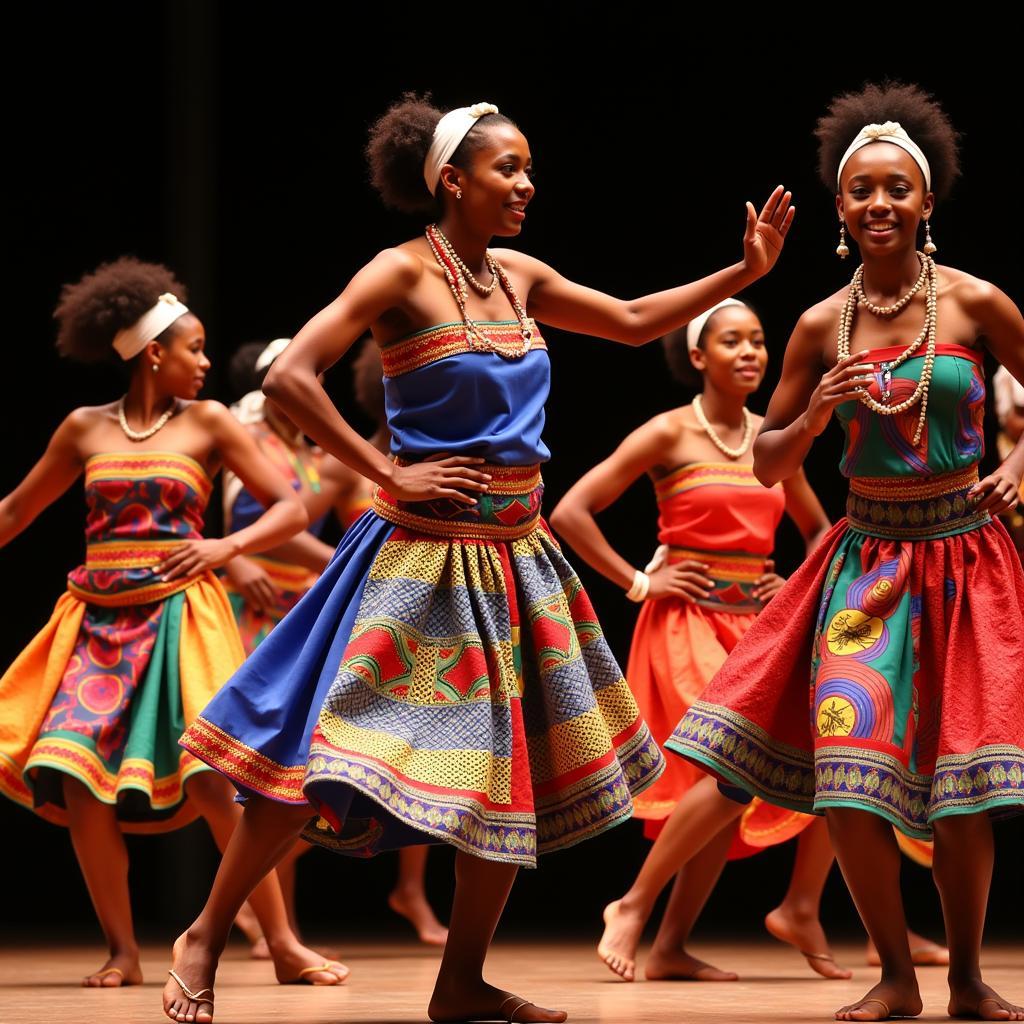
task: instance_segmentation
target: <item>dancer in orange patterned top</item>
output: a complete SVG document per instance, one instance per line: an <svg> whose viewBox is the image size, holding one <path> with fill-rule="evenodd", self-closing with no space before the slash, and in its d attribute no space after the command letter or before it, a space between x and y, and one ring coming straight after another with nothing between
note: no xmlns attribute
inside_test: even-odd
<svg viewBox="0 0 1024 1024"><path fill-rule="evenodd" d="M611 547L594 519L644 473L653 479L659 505L659 549L648 569L649 586L637 621L626 676L655 738L662 743L782 582L771 559L775 532L785 510L795 520L810 550L829 528L828 519L801 471L778 487L765 490L753 476L751 441L760 419L746 410L746 398L761 385L768 359L762 324L752 308L731 298L665 339L666 355L674 375L685 384L703 386L692 404L658 415L628 436L612 455L585 475L565 496L551 515L552 524L588 563L627 590L633 586L635 569ZM801 838L791 885L783 903L767 919L773 933L799 948L819 974L842 979L851 976L834 963L818 919L818 904L833 857L824 828L812 818L756 801L748 806L723 798L708 775L680 759L671 759L662 778L635 800L635 815L646 820L645 832L654 839L676 807L680 821L656 846L636 885L606 915L610 924L601 945L602 960L628 981L634 977L636 944L621 925L628 915L637 937L663 884L644 886L651 868L662 860L677 878L644 973L650 979L732 980L737 977L688 955L684 944L728 857L745 856L811 828ZM680 827L688 849L678 849L673 837ZM718 813L709 827L704 815ZM641 902L642 913L630 913Z"/></svg>
<svg viewBox="0 0 1024 1024"><path fill-rule="evenodd" d="M64 288L57 312L60 352L84 363L119 355L129 368L129 391L115 404L77 409L59 426L42 458L18 487L0 502L0 547L15 537L84 473L87 514L85 563L74 570L50 620L0 680L0 787L5 795L54 822L67 824L111 957L82 983L93 988L142 983L129 899L127 852L121 832L166 832L203 815L221 848L226 845L240 814L223 779L177 745L181 733L244 657L226 597L212 570L236 554L280 543L306 523L302 505L222 405L194 400L209 368L202 322L183 305L184 290L165 267L123 258ZM302 947L290 931L276 879L259 886L252 901L271 944L278 980L335 984L348 972ZM213 476L222 464L233 468L267 508L248 528L227 539L203 539L200 532Z"/></svg>

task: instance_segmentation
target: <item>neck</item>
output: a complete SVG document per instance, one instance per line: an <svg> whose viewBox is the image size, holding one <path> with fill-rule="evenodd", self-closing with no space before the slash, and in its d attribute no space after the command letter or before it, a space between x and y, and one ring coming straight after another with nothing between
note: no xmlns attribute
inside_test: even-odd
<svg viewBox="0 0 1024 1024"><path fill-rule="evenodd" d="M866 294L878 305L887 305L905 295L919 278L921 271L921 263L913 248L898 253L864 260L863 286Z"/></svg>
<svg viewBox="0 0 1024 1024"><path fill-rule="evenodd" d="M139 370L132 376L124 401L126 414L130 414L136 421L147 424L155 420L166 411L175 400L174 395L169 395L158 388L154 379L157 375L152 373L147 367Z"/></svg>
<svg viewBox="0 0 1024 1024"><path fill-rule="evenodd" d="M741 428L744 424L743 411L745 407L746 395L726 392L706 382L701 395L701 404L706 418L714 425L719 425L731 428Z"/></svg>
<svg viewBox="0 0 1024 1024"><path fill-rule="evenodd" d="M447 215L437 224L460 257L474 274L483 273L486 267L485 256L490 240L490 236L481 236L475 233L464 224L450 215Z"/></svg>

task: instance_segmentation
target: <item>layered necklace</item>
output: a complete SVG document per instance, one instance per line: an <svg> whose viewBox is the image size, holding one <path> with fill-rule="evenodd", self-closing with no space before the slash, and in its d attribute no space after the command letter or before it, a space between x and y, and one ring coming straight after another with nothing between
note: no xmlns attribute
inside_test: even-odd
<svg viewBox="0 0 1024 1024"><path fill-rule="evenodd" d="M937 315L937 276L934 260L920 250L916 254L921 264L921 272L917 281L908 293L890 306L878 306L869 301L863 287L864 265L860 265L854 274L840 319L837 350L838 359L842 360L850 355L850 342L855 312L858 305L862 305L875 316L890 317L902 310L924 286L926 295L926 307L923 327L919 334L897 358L879 363L882 374L881 402L877 401L864 389L858 389L857 396L860 402L878 414L888 416L899 415L920 402L920 412L913 439L914 447L919 444L926 421L929 389L935 360ZM892 372L917 353L925 345L924 362L919 380L912 394L906 400L890 405Z"/></svg>
<svg viewBox="0 0 1024 1024"><path fill-rule="evenodd" d="M167 423L174 413L177 403L176 399L172 399L170 404L161 416L149 427L141 431L136 431L129 426L125 412L126 394L118 401L117 412L119 424L124 433L131 441L138 442L143 441L154 435Z"/></svg>
<svg viewBox="0 0 1024 1024"><path fill-rule="evenodd" d="M745 454L749 447L753 436L754 426L754 418L745 406L742 410L744 426L744 433L739 447L735 448L730 447L723 442L707 418L703 410L702 396L698 394L693 398L692 407L697 421L717 449L730 459L735 460Z"/></svg>
<svg viewBox="0 0 1024 1024"><path fill-rule="evenodd" d="M473 350L494 352L506 358L520 358L530 351L533 334L533 324L519 300L503 268L489 250L485 252L485 262L492 275L490 283L484 287L468 268L437 224L426 227L426 237L432 253L444 272L445 278L459 308L466 331L467 342ZM508 297L519 322L522 339L522 350L510 353L500 350L484 334L476 322L471 319L466 310L469 287L485 298L491 295L499 283Z"/></svg>

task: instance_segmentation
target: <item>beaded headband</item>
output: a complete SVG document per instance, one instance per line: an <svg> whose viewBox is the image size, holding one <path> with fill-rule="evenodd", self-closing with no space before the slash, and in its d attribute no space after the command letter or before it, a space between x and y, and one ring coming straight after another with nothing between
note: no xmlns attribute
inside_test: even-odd
<svg viewBox="0 0 1024 1024"><path fill-rule="evenodd" d="M841 186L841 174L847 162L854 153L868 144L879 141L890 143L900 147L909 154L922 171L926 191L930 191L931 187L930 167L925 154L898 122L886 122L881 124L870 124L863 127L846 151L839 164L837 174L837 186Z"/></svg>
<svg viewBox="0 0 1024 1024"><path fill-rule="evenodd" d="M487 102L480 102L470 106L457 108L444 115L435 127L432 142L424 161L424 179L431 196L435 193L443 166L447 163L459 145L479 118L488 114L497 114L500 110L494 105Z"/></svg>
<svg viewBox="0 0 1024 1024"><path fill-rule="evenodd" d="M734 298L727 298L699 315L688 323L686 329L686 338L688 351L692 351L697 348L701 333L711 316L720 309L731 306L747 306L742 301Z"/></svg>
<svg viewBox="0 0 1024 1024"><path fill-rule="evenodd" d="M132 325L117 332L113 341L113 348L124 361L132 359L142 351L148 343L156 338L168 327L183 315L190 311L173 293L162 293L156 303Z"/></svg>

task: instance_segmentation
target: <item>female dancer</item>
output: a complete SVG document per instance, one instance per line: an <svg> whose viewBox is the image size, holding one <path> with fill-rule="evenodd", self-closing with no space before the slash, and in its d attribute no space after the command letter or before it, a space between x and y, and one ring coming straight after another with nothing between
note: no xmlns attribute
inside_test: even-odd
<svg viewBox="0 0 1024 1024"><path fill-rule="evenodd" d="M140 983L142 979L130 908L127 852L121 832L171 831L202 814L223 849L239 816L229 785L177 745L182 731L242 660L242 650L224 592L210 571L234 555L281 542L306 522L300 503L221 404L193 401L209 368L202 323L178 298L184 290L165 267L124 257L64 288L56 314L61 354L86 363L118 355L130 370L128 391L117 403L74 410L58 428L42 458L18 487L0 502L0 546L17 536L84 472L88 507L86 563L74 570L49 622L0 680L0 790L54 823L66 824L111 954L104 966L82 982L89 987ZM276 880L256 889L252 902L267 935L279 980L336 983L341 978L291 934ZM249 527L228 539L203 539L199 533L214 474L222 463L232 468L267 508Z"/></svg>
<svg viewBox="0 0 1024 1024"><path fill-rule="evenodd" d="M626 678L656 739L663 742L767 602L783 584L770 559L775 532L785 510L794 518L810 551L829 529L828 518L800 470L783 484L766 491L753 475L751 443L759 418L746 411L746 399L761 384L768 360L762 323L751 308L736 299L728 299L664 340L672 373L686 385L700 381L703 388L692 404L657 416L632 433L613 454L574 485L551 514L551 524L591 566L628 590L636 572L610 545L594 519L645 472L653 479L660 508L659 552L650 568L647 594L635 629ZM834 963L818 919L820 897L833 857L823 822L758 801L745 811L741 828L735 828L741 805L723 798L707 783L686 803L684 822L703 821L695 840L708 843L685 864L663 840L652 853L652 868L659 859L678 874L644 973L650 979L734 980L736 975L718 970L686 953L685 942L730 853L741 856L789 838L816 822L802 837L791 886L784 902L766 919L772 932L800 948L814 968L827 977L851 977ZM648 868L627 895L606 910L607 927L598 955L627 981L634 978L636 942L666 879L649 887ZM652 839L686 792L707 775L694 765L676 759L657 782L635 801L635 814L646 821ZM707 801L723 815L719 828L707 828L700 805Z"/></svg>
<svg viewBox="0 0 1024 1024"><path fill-rule="evenodd" d="M305 505L313 521L307 530L258 556L238 556L225 565L225 585L240 631L248 656L308 590L324 570L335 550L318 538L324 519L319 510L332 507L346 529L370 506L372 484L347 466L310 443L281 409L258 388L273 362L291 340L278 338L267 345L256 343L244 346L232 358L232 377L246 379L248 390L231 408L263 453L289 481ZM426 847L412 846L398 850L399 874L388 900L389 907L412 923L420 940L429 945L444 945L448 930L436 919L425 892ZM388 441L380 358L374 341L367 337L352 368L356 401L377 426L368 443L386 453ZM227 472L224 486L225 524L230 533L242 528L263 512L263 507L234 474ZM292 929L298 932L295 908L295 861L310 847L300 840L276 867ZM237 922L251 939L253 957L264 958L270 954L247 907Z"/></svg>
<svg viewBox="0 0 1024 1024"><path fill-rule="evenodd" d="M822 175L837 192L840 228L859 244L863 261L851 284L804 313L796 328L755 452L755 471L766 486L793 473L835 410L847 435L841 469L851 480L847 515L770 604L671 737L668 745L767 800L799 809L825 811L842 871L882 962L882 980L863 999L836 1012L839 1019L870 1020L921 1013L922 1006L905 932L899 888L899 858L890 823L912 836L934 836L934 875L943 906L949 949L950 1015L1022 1020L1024 1013L983 983L978 959L992 869L993 843L988 812L1019 810L1024 803L1024 571L996 514L1016 505L1024 467L1024 442L1019 441L994 473L978 481L985 393L981 345L985 345L1016 379L1024 381L1024 317L998 288L958 270L933 264L930 224L936 197L945 196L957 171L956 137L942 109L916 86L873 86L836 100L818 127ZM806 717L808 670L813 684L810 723ZM915 251L921 220L925 222L925 252Z"/></svg>
<svg viewBox="0 0 1024 1024"><path fill-rule="evenodd" d="M326 573L188 732L183 742L250 794L241 829L200 917L175 946L175 971L163 998L169 1017L211 1020L214 971L232 918L251 885L274 864L316 810L306 837L342 852L372 852L416 842L447 841L456 847L456 889L448 941L428 1012L434 1020L562 1021L566 1017L485 983L483 960L519 864L533 866L537 853L578 843L628 817L633 794L655 780L663 762L612 657L584 592L539 518L541 485L538 466L549 454L540 437L550 372L545 343L533 317L569 330L638 345L675 328L772 267L793 218L789 195L778 188L759 215L748 205L743 261L695 283L626 303L569 282L546 265L519 252L486 249L493 235L517 236L533 193L530 150L524 135L489 103L441 113L409 95L376 123L368 150L374 180L387 203L440 219L421 236L378 254L331 305L311 320L271 370L264 387L304 431L377 485L373 506L347 534ZM394 460L387 459L346 424L316 378L368 328L381 347ZM258 693L261 712L247 711Z"/></svg>

